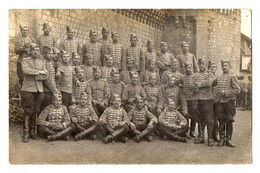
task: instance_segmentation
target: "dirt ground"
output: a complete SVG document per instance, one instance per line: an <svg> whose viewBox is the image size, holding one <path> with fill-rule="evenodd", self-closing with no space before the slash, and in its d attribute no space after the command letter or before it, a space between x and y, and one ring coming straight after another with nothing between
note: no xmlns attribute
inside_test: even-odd
<svg viewBox="0 0 260 173"><path fill-rule="evenodd" d="M9 160L11 164L232 164L250 164L252 161L251 111L237 111L234 127L233 141L237 147L231 148L226 146L222 147L215 146L209 147L205 144L199 144L195 145L191 139L186 143L182 143L155 138L151 143L144 141L137 143L131 139L126 143L112 143L105 145L99 138L95 141L85 140L75 142L72 137L69 141L61 141L49 142L45 139L33 140L26 144L22 142L22 127L16 127L12 124L10 125L9 134Z"/></svg>

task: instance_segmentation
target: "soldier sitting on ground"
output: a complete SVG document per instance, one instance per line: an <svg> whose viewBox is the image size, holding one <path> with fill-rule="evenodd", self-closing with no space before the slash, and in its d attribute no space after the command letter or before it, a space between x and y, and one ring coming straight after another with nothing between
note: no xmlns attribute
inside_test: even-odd
<svg viewBox="0 0 260 173"><path fill-rule="evenodd" d="M175 103L174 101L170 100L168 103L168 107L163 111L159 117L159 128L160 132L170 139L176 141L182 142L186 142L187 141L185 136L189 129L187 125L187 121L184 116L183 116L176 110Z"/></svg>
<svg viewBox="0 0 260 173"><path fill-rule="evenodd" d="M130 125L131 132L135 135L134 139L136 142L140 142L141 139L146 138L150 143L152 140L152 136L150 135L153 131L155 128L158 121L156 117L149 111L147 109L145 106L144 101L142 97L137 95L135 100L136 106L136 107L131 110L128 114L128 116L131 122Z"/></svg>
<svg viewBox="0 0 260 173"><path fill-rule="evenodd" d="M129 124L130 122L126 112L123 108L120 107L121 103L121 99L119 95L114 94L113 99L113 105L106 109L101 116L99 121L100 123L104 138L103 137L103 141L106 145L109 142L111 142L118 139L125 143L127 141L127 137L125 137L129 129Z"/></svg>
<svg viewBox="0 0 260 173"><path fill-rule="evenodd" d="M53 100L52 104L46 107L41 113L38 118L37 124L39 125L39 134L44 137L47 137L48 141L52 141L64 139L68 140L69 136L72 131L70 124L71 123L69 115L67 109L63 104L62 106L62 98L61 94L57 94L53 95Z"/></svg>
<svg viewBox="0 0 260 173"><path fill-rule="evenodd" d="M91 139L95 140L96 136L95 134L97 127L98 122L98 118L93 108L89 105L88 106L89 95L84 92L81 95L79 103L76 107L72 108L70 112L70 116L72 121L71 127L73 128L74 133L76 133L75 137L73 138L77 141L82 139L87 136L91 135Z"/></svg>

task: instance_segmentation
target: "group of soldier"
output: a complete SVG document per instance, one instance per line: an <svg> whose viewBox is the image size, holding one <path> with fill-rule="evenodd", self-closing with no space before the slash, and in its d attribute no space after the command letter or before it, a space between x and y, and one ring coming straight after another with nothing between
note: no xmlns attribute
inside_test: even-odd
<svg viewBox="0 0 260 173"><path fill-rule="evenodd" d="M21 87L22 106L24 113L23 142L27 142L31 139L39 139L38 135L46 138L50 141L61 140L67 140L72 133L76 141L87 138L95 140L97 132L101 132L104 143L119 141L126 142L130 136L137 142L143 139L151 141L156 134L162 138L182 142L194 138L194 144L205 144L204 130L207 125L208 146L213 146L216 140L219 146L225 145L235 147L231 140L233 129L234 117L236 113L235 102L236 95L240 92L237 79L230 71L231 66L228 60L221 61L222 73L219 77L215 74L217 67L216 62L208 62L202 58L198 59L190 53L186 42L181 42L182 54L176 58L168 51L167 43L163 42L160 45L160 51L155 52L153 42L147 40L147 51L143 51L138 45L138 39L136 35L130 35L130 46L126 48L119 41L119 33L111 32L112 43L108 37L109 33L107 28L102 28L102 38L98 40L96 31L90 30L90 41L81 47L76 39L72 28L67 27L67 38L57 47L54 37L50 34L51 28L46 22L43 26L43 35L36 41L28 35L29 29L25 26L21 27L21 37L17 40L15 51L19 56L17 64L17 73ZM194 135L196 127L198 127L198 136Z"/></svg>

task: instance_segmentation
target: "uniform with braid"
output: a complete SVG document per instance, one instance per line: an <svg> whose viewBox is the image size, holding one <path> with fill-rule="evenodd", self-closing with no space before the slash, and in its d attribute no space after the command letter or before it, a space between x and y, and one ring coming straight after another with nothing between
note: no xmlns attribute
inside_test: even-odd
<svg viewBox="0 0 260 173"><path fill-rule="evenodd" d="M182 74L185 74L185 63L188 62L191 64L192 64L194 74L195 73L197 73L199 71L198 66L197 58L195 57L196 56L188 52L187 54L182 54L178 56L178 58L180 62L180 70Z"/></svg>
<svg viewBox="0 0 260 173"><path fill-rule="evenodd" d="M42 48L45 46L50 48L54 48L56 43L55 38L53 36L49 35L42 35L38 38L38 42L40 49L41 53L42 52Z"/></svg>
<svg viewBox="0 0 260 173"><path fill-rule="evenodd" d="M170 69L166 71L162 74L161 79L161 84L166 84L167 82L167 77L170 75L176 78L178 82L179 83L180 83L183 77L183 74L178 71L174 72Z"/></svg>
<svg viewBox="0 0 260 173"><path fill-rule="evenodd" d="M171 65L171 60L175 57L170 53L166 52L164 53L158 52L157 55L157 65L160 71L160 75L162 75L165 71L169 70Z"/></svg>
<svg viewBox="0 0 260 173"><path fill-rule="evenodd" d="M123 70L126 69L126 64L128 60L126 59L130 57L133 58L134 64L134 69L139 72L143 71L145 68L145 63L143 54L143 50L138 46L134 47L131 46L126 49L126 54L125 59L123 65Z"/></svg>
<svg viewBox="0 0 260 173"><path fill-rule="evenodd" d="M147 102L148 110L152 112L155 116L156 115L156 111L159 107L162 111L163 107L163 95L161 87L158 85L156 85L152 86L151 84L147 84L149 85L144 86L144 89L146 93L147 97Z"/></svg>
<svg viewBox="0 0 260 173"><path fill-rule="evenodd" d="M157 69L153 71L152 71L148 69L149 70L146 70L140 73L140 80L142 84L142 86L144 86L148 84L149 84L149 79L150 75L155 75L157 79L157 83L159 84L160 83L160 79L159 70Z"/></svg>
<svg viewBox="0 0 260 173"><path fill-rule="evenodd" d="M105 81L106 80L107 83L112 83L111 73L113 68L115 67L111 66L111 67L106 66L104 67L102 67L102 77Z"/></svg>
<svg viewBox="0 0 260 173"><path fill-rule="evenodd" d="M102 64L102 49L103 49L101 44L97 42L94 43L90 42L91 43L84 44L82 48L82 51L83 55L89 54L90 55L93 57L93 65L97 66L101 66ZM85 59L83 59L83 63L86 64L85 61Z"/></svg>
<svg viewBox="0 0 260 173"><path fill-rule="evenodd" d="M125 87L125 86L124 82L119 81L121 82L117 83L114 82L108 83L110 90L110 96L111 96L115 94L119 95L121 99L122 97L123 91ZM110 101L111 103L111 99L110 97Z"/></svg>
<svg viewBox="0 0 260 173"><path fill-rule="evenodd" d="M124 46L122 44L118 43L111 43L110 42L108 51L109 55L113 57L113 63L114 61L117 65L119 70L123 69L122 68L122 65L124 57Z"/></svg>
<svg viewBox="0 0 260 173"><path fill-rule="evenodd" d="M85 92L87 94L88 98L88 104L91 105L91 90L89 82L85 80L81 81L82 80L76 80L75 84L73 86L73 92L72 97L73 95L73 101L78 104L80 100L80 98L82 94L83 93Z"/></svg>
<svg viewBox="0 0 260 173"><path fill-rule="evenodd" d="M156 62L157 61L157 57L156 53L152 51L153 52L147 51L146 51L144 56L145 58L144 57L145 61L145 69L148 69L148 65L147 67L148 64L148 61L155 61Z"/></svg>
<svg viewBox="0 0 260 173"><path fill-rule="evenodd" d="M61 44L61 49L66 51L68 53L70 58L72 58L72 54L73 52L79 54L79 55L83 54L81 52L81 47L79 43L76 39L77 38L70 39L68 38L64 40ZM72 62L69 63L72 64Z"/></svg>

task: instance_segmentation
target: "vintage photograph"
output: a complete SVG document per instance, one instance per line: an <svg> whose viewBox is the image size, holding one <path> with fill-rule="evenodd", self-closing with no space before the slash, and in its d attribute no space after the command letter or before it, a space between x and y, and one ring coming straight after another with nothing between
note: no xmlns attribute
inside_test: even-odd
<svg viewBox="0 0 260 173"><path fill-rule="evenodd" d="M9 9L9 164L252 164L252 40L251 31L251 9L246 9Z"/></svg>

